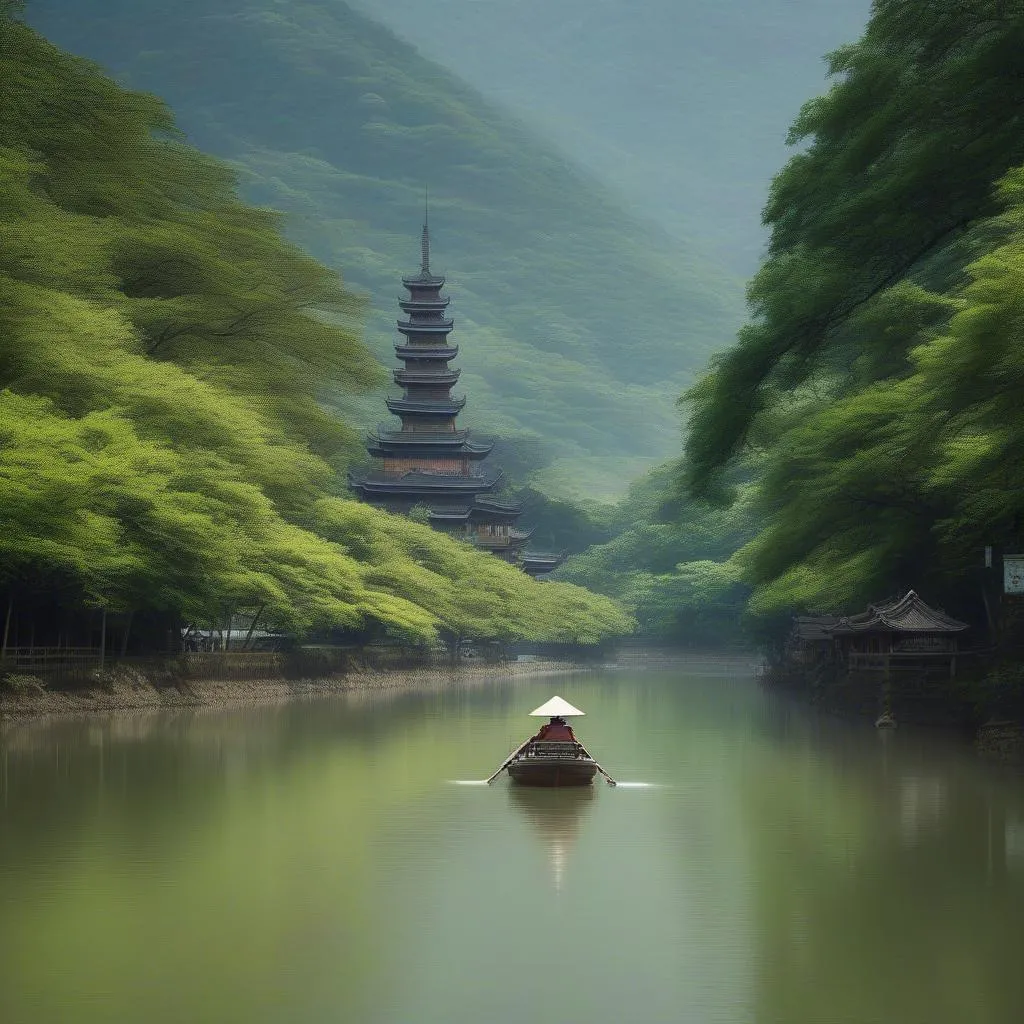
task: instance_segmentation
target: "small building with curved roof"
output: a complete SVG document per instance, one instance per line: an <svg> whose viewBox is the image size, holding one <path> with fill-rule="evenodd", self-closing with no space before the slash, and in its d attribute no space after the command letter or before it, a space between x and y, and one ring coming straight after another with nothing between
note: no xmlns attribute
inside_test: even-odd
<svg viewBox="0 0 1024 1024"><path fill-rule="evenodd" d="M960 635L969 629L969 625L926 603L913 589L902 596L870 605L866 611L848 616L796 617L788 646L792 656L799 661L839 660L851 671L928 671L938 669L955 676Z"/></svg>

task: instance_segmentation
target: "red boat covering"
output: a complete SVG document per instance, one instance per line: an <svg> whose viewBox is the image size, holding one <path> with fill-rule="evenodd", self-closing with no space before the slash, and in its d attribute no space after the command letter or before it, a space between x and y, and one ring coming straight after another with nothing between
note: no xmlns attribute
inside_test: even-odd
<svg viewBox="0 0 1024 1024"><path fill-rule="evenodd" d="M545 724L534 738L535 741L559 742L575 742L575 737L571 728L565 721L553 720L552 722Z"/></svg>

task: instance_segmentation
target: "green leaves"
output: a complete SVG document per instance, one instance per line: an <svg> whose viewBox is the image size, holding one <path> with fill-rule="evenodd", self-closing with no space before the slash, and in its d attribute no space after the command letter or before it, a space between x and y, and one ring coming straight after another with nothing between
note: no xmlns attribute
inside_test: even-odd
<svg viewBox="0 0 1024 1024"><path fill-rule="evenodd" d="M900 589L919 588L970 613L977 587L964 587L984 545L1020 543L1024 521L1019 455L1024 419L1019 399L1024 378L1019 341L1024 334L1024 152L1020 123L1024 21L997 0L945 5L923 0L877 0L864 38L832 55L833 89L803 107L790 139L808 144L776 177L764 217L773 230L767 259L749 289L752 318L736 345L689 394L693 412L683 476L691 489L707 494L747 467L758 479L752 513L761 529L732 559L753 589L750 610L766 618L784 611L852 611Z"/></svg>
<svg viewBox="0 0 1024 1024"><path fill-rule="evenodd" d="M740 499L725 511L694 500L672 510L670 499L674 466L663 466L635 482L628 496L616 509L608 525L618 533L613 539L570 558L556 575L619 600L635 616L642 635L676 643L707 645L735 642L741 631L741 621L749 588L742 581L739 565L729 557L751 534L750 488L743 489ZM677 522L661 521L667 511L679 517Z"/></svg>
<svg viewBox="0 0 1024 1024"><path fill-rule="evenodd" d="M596 638L629 630L633 622L613 602L571 587L538 585L517 570L419 525L335 496L344 489L338 475L357 446L357 434L322 409L326 391L360 393L378 384L383 372L358 338L363 304L342 288L336 276L278 236L274 216L242 205L226 168L166 138L173 124L158 100L122 90L91 66L55 50L23 25L5 22L0 62L0 364L0 586L54 598L64 606L174 612L194 621L222 621L226 609L257 607L275 625L300 633L315 628L386 629L425 643L443 632L475 637Z"/></svg>
<svg viewBox="0 0 1024 1024"><path fill-rule="evenodd" d="M392 365L398 275L417 266L424 183L430 183L435 265L448 273L470 426L488 434L540 443L530 470L559 458L601 470L584 484L588 494L622 493L622 473L604 459L667 458L679 442L673 400L715 350L727 344L741 309L741 285L628 214L619 201L537 137L395 36L341 0L306 0L286 4L272 0L177 0L159 7L79 0L74 7L37 1L35 17L125 80L169 97L190 137L232 162L251 201L286 212L288 235L374 298L365 337L384 365ZM193 335L179 333L188 321L166 295L138 314L152 338L168 338L174 358L191 358ZM354 417L347 393L324 380L332 407ZM373 427L383 407L380 398L357 409L363 426ZM236 339L213 337L209 351L234 352ZM572 494L570 474L555 470L560 495ZM219 331L234 320L210 311Z"/></svg>
<svg viewBox="0 0 1024 1024"><path fill-rule="evenodd" d="M778 415L766 436L755 513L764 522L761 531L735 557L754 588L751 610L766 615L793 607L811 611L853 610L878 597L911 586L962 601L963 578L985 545L1017 545L1024 522L1023 475L1019 453L1024 442L1024 419L1019 400L1024 378L1019 340L1024 334L1024 198L1020 170L1013 170L997 190L1006 208L971 231L972 247L990 249L965 269L965 282L939 294L909 282L898 283L864 306L856 321L861 343L846 379L837 386L822 373L822 389L790 404L793 412ZM876 377L870 369L890 338L903 356L887 376Z"/></svg>
<svg viewBox="0 0 1024 1024"><path fill-rule="evenodd" d="M802 382L832 361L869 355L858 369L875 379L906 370L907 339L897 331L881 338L860 320L867 305L895 284L907 279L945 289L970 256L955 244L971 223L994 212L992 189L997 178L1024 159L1020 114L1024 95L1019 55L1024 51L1024 23L997 0L976 0L956 5L936 5L928 0L879 0L863 39L833 55L831 69L838 79L829 93L804 106L790 140L811 142L775 179L764 217L772 229L768 258L749 289L753 321L742 332L739 345L721 358L711 379L695 392L688 465L690 483L699 489L713 482L716 472L744 447L753 423L764 411L774 387Z"/></svg>

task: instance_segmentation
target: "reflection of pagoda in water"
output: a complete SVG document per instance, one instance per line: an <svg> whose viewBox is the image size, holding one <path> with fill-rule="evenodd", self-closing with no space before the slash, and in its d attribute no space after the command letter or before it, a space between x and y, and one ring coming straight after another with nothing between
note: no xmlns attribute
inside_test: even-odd
<svg viewBox="0 0 1024 1024"><path fill-rule="evenodd" d="M517 564L532 576L548 572L560 565L563 556L523 552L530 533L515 527L523 505L494 497L504 478L500 470L485 470L483 463L494 445L474 442L466 429L459 429L455 422L467 398L450 394L462 371L450 365L460 349L447 341L455 323L447 314L449 298L440 294L446 279L430 270L429 228L425 220L421 243L421 267L418 275L401 279L410 296L398 301L406 317L396 323L402 338L394 348L404 367L393 371L394 382L402 388L402 395L386 399L388 410L401 421L398 430L381 425L368 439L368 453L377 461L374 471L349 479L358 496L390 511L408 515L414 508L423 508L432 526Z"/></svg>
<svg viewBox="0 0 1024 1024"><path fill-rule="evenodd" d="M594 799L595 790L592 786L559 788L549 787L529 787L512 785L508 789L511 801L519 807L530 821L546 850L556 891L561 889L570 853L578 837L583 816Z"/></svg>

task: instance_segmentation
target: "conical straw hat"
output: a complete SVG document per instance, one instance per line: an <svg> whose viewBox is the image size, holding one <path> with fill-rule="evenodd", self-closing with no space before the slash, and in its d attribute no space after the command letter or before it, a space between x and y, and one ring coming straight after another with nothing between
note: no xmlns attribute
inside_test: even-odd
<svg viewBox="0 0 1024 1024"><path fill-rule="evenodd" d="M582 716L586 713L574 707L559 696L555 696L529 714L533 716L540 717L559 717Z"/></svg>

